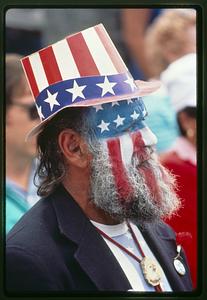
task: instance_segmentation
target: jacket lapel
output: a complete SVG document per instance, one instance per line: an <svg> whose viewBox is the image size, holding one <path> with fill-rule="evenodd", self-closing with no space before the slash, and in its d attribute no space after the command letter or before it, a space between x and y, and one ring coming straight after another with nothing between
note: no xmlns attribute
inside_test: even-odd
<svg viewBox="0 0 207 300"><path fill-rule="evenodd" d="M174 259L177 254L176 249L176 245L174 232L170 229L166 230L166 224L161 223L154 225L147 225L144 229L140 229L145 239L152 251L155 255L163 269L173 291L188 291L192 289L192 284L190 279L190 272L185 260L181 254L183 259L182 262L184 265L187 273L183 276L178 274L175 269L173 263Z"/></svg>
<svg viewBox="0 0 207 300"><path fill-rule="evenodd" d="M62 186L52 195L52 202L55 210L60 232L62 234L68 239L76 243L77 247L74 257L85 272L94 283L98 290L126 291L132 288L121 267L103 239L98 233L83 212L79 206ZM177 254L174 234L170 229L166 229L166 225L159 224L155 225L151 225L147 224L144 229L140 228L141 231L146 241L160 263L167 277L173 291L188 291L192 289L191 282L189 278L189 271L184 258L183 262L187 271L185 276L180 276L176 271L173 264L173 259Z"/></svg>
<svg viewBox="0 0 207 300"><path fill-rule="evenodd" d="M74 257L78 262L81 267L94 283L98 290L126 291L132 288L122 269L114 256L109 249L107 245L78 205L62 186L53 195L52 199L53 205L55 210L60 231L66 238L76 243L77 247Z"/></svg>

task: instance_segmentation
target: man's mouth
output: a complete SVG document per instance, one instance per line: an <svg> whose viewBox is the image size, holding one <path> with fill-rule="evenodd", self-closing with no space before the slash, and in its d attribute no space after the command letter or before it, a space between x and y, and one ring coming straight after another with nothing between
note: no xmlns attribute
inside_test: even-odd
<svg viewBox="0 0 207 300"><path fill-rule="evenodd" d="M138 160L137 167L142 167L145 163L151 159L154 159L155 151L153 148L154 147L147 147L145 148L141 151L134 153L134 155Z"/></svg>

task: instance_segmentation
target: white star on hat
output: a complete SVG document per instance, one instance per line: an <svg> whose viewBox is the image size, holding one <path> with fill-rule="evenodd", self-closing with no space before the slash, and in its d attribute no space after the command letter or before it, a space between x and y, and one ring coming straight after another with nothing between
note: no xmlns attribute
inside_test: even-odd
<svg viewBox="0 0 207 300"><path fill-rule="evenodd" d="M133 78L129 77L128 73L127 76L127 80L123 81L125 82L130 85L130 86L132 90L133 92L136 86L134 82Z"/></svg>
<svg viewBox="0 0 207 300"><path fill-rule="evenodd" d="M121 125L123 125L123 123L125 119L126 118L123 118L118 115L116 120L112 121L114 122L118 125L115 126L117 127Z"/></svg>
<svg viewBox="0 0 207 300"><path fill-rule="evenodd" d="M134 121L135 120L138 118L140 114L137 114L135 110L133 113L133 114L130 115Z"/></svg>
<svg viewBox="0 0 207 300"><path fill-rule="evenodd" d="M108 127L110 123L106 123L102 120L101 122L97 127L101 128L101 133L105 131L109 131L109 128Z"/></svg>
<svg viewBox="0 0 207 300"><path fill-rule="evenodd" d="M85 89L86 85L81 86L80 87L74 79L73 88L67 89L66 90L67 92L72 93L72 102L74 102L77 97L84 98L85 100L85 97L82 92Z"/></svg>
<svg viewBox="0 0 207 300"><path fill-rule="evenodd" d="M56 100L56 99L58 92L57 92L53 94L51 94L47 89L47 93L48 97L44 100L44 102L49 103L50 107L51 112L52 111L55 104L56 105L60 106L59 102Z"/></svg>
<svg viewBox="0 0 207 300"><path fill-rule="evenodd" d="M42 112L42 108L40 105L39 107L36 105L38 112L39 116L41 120L44 119L44 116Z"/></svg>
<svg viewBox="0 0 207 300"><path fill-rule="evenodd" d="M107 77L106 75L103 83L95 84L98 86L102 88L102 95L100 96L103 96L108 92L114 95L115 95L115 94L112 88L114 87L112 86L114 86L118 83L113 82L109 82L108 78Z"/></svg>

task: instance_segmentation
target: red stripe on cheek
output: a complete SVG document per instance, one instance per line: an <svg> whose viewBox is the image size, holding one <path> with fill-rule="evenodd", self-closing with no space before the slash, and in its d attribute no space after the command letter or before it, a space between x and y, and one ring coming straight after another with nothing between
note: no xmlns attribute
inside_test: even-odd
<svg viewBox="0 0 207 300"><path fill-rule="evenodd" d="M138 130L137 132L132 133L131 136L133 144L133 150L137 157L140 163L148 158L149 155L147 153L145 144L141 134Z"/></svg>
<svg viewBox="0 0 207 300"><path fill-rule="evenodd" d="M28 57L27 57L22 60L22 64L26 73L29 83L31 89L34 97L36 98L39 94L39 90L34 76L30 62Z"/></svg>
<svg viewBox="0 0 207 300"><path fill-rule="evenodd" d="M154 172L149 167L143 166L145 167L140 166L140 168L138 165L138 170L143 176L151 194L155 202L158 203L160 202L160 187L158 186L156 178ZM149 158L149 154L147 153L145 144L141 134L138 130L137 132L131 134L134 148L134 153L136 153L140 163L145 160Z"/></svg>
<svg viewBox="0 0 207 300"><path fill-rule="evenodd" d="M142 173L145 180L145 182L148 188L153 199L156 204L159 204L161 199L160 196L160 187L158 186L156 178L154 173L153 170L150 169L150 167L140 167L139 170Z"/></svg>
<svg viewBox="0 0 207 300"><path fill-rule="evenodd" d="M67 41L74 59L77 66L79 72L81 76L88 76L99 75L99 71L93 59L86 43L81 33L79 33L67 38Z"/></svg>
<svg viewBox="0 0 207 300"><path fill-rule="evenodd" d="M128 197L132 195L133 193L133 188L129 182L122 160L121 155L120 147L120 143L119 139L115 139L107 141L108 151L109 149L109 155L112 167L112 172L114 176L116 187L120 197L121 202L122 201L127 201Z"/></svg>
<svg viewBox="0 0 207 300"><path fill-rule="evenodd" d="M44 69L46 74L47 79L49 84L52 84L58 82L62 80L62 76L61 76L57 62L53 51L52 46L50 46L40 51L39 53L42 63Z"/></svg>

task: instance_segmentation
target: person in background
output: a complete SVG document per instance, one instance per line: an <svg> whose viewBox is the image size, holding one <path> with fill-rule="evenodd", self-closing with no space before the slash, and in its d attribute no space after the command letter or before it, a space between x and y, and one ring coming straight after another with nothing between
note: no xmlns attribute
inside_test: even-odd
<svg viewBox="0 0 207 300"><path fill-rule="evenodd" d="M28 8L24 9L20 8L14 9L16 8L11 8L7 10L5 19L6 23L5 34L6 38L5 43L5 47L6 53L15 53L21 55L26 55L29 53L36 51L40 48L44 46L43 43L44 43L43 32L46 22L46 18L45 9L30 9ZM21 41L24 40L24 43Z"/></svg>
<svg viewBox="0 0 207 300"><path fill-rule="evenodd" d="M148 27L145 33L145 53L148 63L151 68L151 80L160 78L161 73L174 61L187 54L196 52L196 11L192 9L163 9L161 13ZM171 147L175 140L179 135L179 131L176 118L176 112L175 112L171 102L171 96L165 86L163 84L160 90L145 98L145 104L148 110L149 115L148 119L148 123L153 129L158 138L157 149L158 153L162 153L166 151Z"/></svg>
<svg viewBox="0 0 207 300"><path fill-rule="evenodd" d="M128 55L127 61L132 74L134 78L137 78L145 80L151 78L153 74L151 68L152 70L152 64L150 64L148 58L146 54L147 51L145 43L145 37L148 26L153 23L162 11L161 9L144 9L138 8L140 9L122 9L120 14L121 32L126 49L125 51Z"/></svg>
<svg viewBox="0 0 207 300"><path fill-rule="evenodd" d="M36 165L36 141L35 137L31 144L25 144L25 138L26 134L31 128L39 123L38 116L31 92L28 86L20 61L21 56L14 54L7 54L6 57L6 136L6 231L7 233L20 218L38 199L36 188L33 183L33 178Z"/></svg>
<svg viewBox="0 0 207 300"><path fill-rule="evenodd" d="M39 293L43 292L100 291L145 291L157 293L180 291L192 291L192 286L188 265L183 251L176 243L173 230L162 221L162 217L175 213L179 207L180 202L174 190L174 179L165 168L160 165L154 150L157 139L144 121L147 114L142 96L154 91L161 85L153 82L134 81L103 25L99 24L67 37L60 41L22 59L23 65L36 101L41 123L30 131L28 139L36 134L40 161L38 172L40 182L38 192L43 198L24 215L7 236L6 253L6 289L9 294L25 292Z"/></svg>
<svg viewBox="0 0 207 300"><path fill-rule="evenodd" d="M161 79L167 88L174 108L176 112L178 125L180 131L180 135L172 146L169 151L160 155L160 162L166 167L176 176L178 184L178 190L177 192L184 204L178 212L178 215L166 220L167 223L173 227L177 234L177 239L183 246L186 252L188 259L192 276L193 284L196 289L197 281L197 174L196 151L196 54L192 53L184 56L173 62L161 75Z"/></svg>
<svg viewBox="0 0 207 300"><path fill-rule="evenodd" d="M149 65L151 69L151 78L159 78L162 71L163 71L167 68L169 64L183 56L187 54L196 52L196 11L193 9L168 9L166 10L162 10L162 13L155 19L153 23L149 25L146 31L145 36L145 48L147 60Z"/></svg>
<svg viewBox="0 0 207 300"><path fill-rule="evenodd" d="M145 103L148 113L148 124L153 130L157 137L158 141L156 145L156 149L159 155L160 154L168 150L172 145L179 134L179 132L176 118L176 114L173 108L170 97L166 88L163 83L159 90L150 95L145 97Z"/></svg>

